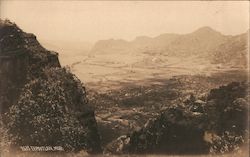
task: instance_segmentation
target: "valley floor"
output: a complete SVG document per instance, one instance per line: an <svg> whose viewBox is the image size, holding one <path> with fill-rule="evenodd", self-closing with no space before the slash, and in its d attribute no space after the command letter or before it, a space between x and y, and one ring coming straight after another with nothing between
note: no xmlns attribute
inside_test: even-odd
<svg viewBox="0 0 250 157"><path fill-rule="evenodd" d="M170 106L176 105L187 99L192 95L199 96L206 95L212 88L216 88L234 81L246 81L248 76L247 70L239 67L226 66L211 64L204 58L194 57L182 58L163 56L136 56L114 55L105 55L89 56L81 56L67 57L63 56L60 59L63 66L70 66L72 71L84 84L86 88L89 104L95 108L95 113L103 149L110 143L122 135L128 134L138 130L146 124L149 119L156 117ZM86 152L70 154L58 153L49 154L45 153L29 154L24 153L17 155L21 157L26 156L30 157L49 156L61 156L63 155L68 157L89 156ZM244 156L248 153L244 151L233 154L223 155L222 157ZM182 156L160 155L142 155L149 157L180 157ZM138 155L122 155L134 157ZM206 157L211 155L200 155Z"/></svg>
<svg viewBox="0 0 250 157"><path fill-rule="evenodd" d="M105 92L109 90L120 89L129 86L135 86L133 85L142 86L164 84L162 80L170 79L174 76L189 75L199 75L208 77L215 74L235 71L242 70L242 67L238 67L230 65L212 64L209 62L207 58L197 56L183 57L173 57L161 55L157 55L139 54L137 55L133 54L129 55L125 54L108 54L102 55L86 55L70 57L68 56L61 56L60 60L61 60L62 65L66 65L70 67L73 73L86 85L88 89L98 90L98 92Z"/></svg>
<svg viewBox="0 0 250 157"><path fill-rule="evenodd" d="M227 84L234 81L246 81L246 73L239 71L230 71L223 73L216 73L211 76L195 75L194 76L188 75L183 75L170 78L171 79L161 80L161 84L156 84L143 86L139 85L127 86L120 89L110 90L105 93L99 93L94 90L89 90L88 95L89 103L95 107L96 113L96 117L99 127L100 132L104 146L113 140L122 135L124 135L136 130L144 126L149 119L155 117L170 106L179 104L190 97L191 93L192 94L198 97L206 94L213 88L218 88L219 86Z"/></svg>
<svg viewBox="0 0 250 157"><path fill-rule="evenodd" d="M196 96L200 96L209 92L212 88L216 88L234 81L247 81L247 71L241 68L228 65L224 66L209 63L206 58L194 57L190 57L182 58L157 55L152 56L148 55L129 55L115 54L107 55L101 55L67 58L61 58L63 64L68 63L72 70L85 85L87 90L88 98L90 105L94 106L102 143L103 147L120 136L130 133L144 126L150 118L154 118L171 105L175 105L185 100L192 94Z"/></svg>

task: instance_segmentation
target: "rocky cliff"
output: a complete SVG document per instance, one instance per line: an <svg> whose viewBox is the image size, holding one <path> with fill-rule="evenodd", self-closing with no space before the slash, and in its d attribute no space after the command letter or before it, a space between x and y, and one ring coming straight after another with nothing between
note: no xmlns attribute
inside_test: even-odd
<svg viewBox="0 0 250 157"><path fill-rule="evenodd" d="M87 104L85 88L77 78L68 70L61 67L58 58L58 53L49 51L42 47L36 39L35 35L23 32L17 25L7 20L0 20L0 101L1 115L7 134L8 143L10 143L11 148L17 148L24 145L43 146L63 146L66 151L79 150L85 150L94 153L101 151L100 145L99 136L95 119L94 110Z"/></svg>
<svg viewBox="0 0 250 157"><path fill-rule="evenodd" d="M25 83L30 79L37 77L43 68L47 66L54 67L60 67L59 61L57 57L57 53L49 51L42 47L36 39L36 36L24 32L13 23L9 21L0 21L0 73L1 80L0 81L0 97L1 95L0 104L1 112L5 112L11 104L16 103L20 90Z"/></svg>

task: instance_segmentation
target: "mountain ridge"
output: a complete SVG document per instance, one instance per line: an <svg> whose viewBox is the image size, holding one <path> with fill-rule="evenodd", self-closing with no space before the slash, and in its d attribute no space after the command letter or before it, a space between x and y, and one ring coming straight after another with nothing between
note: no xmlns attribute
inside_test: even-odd
<svg viewBox="0 0 250 157"><path fill-rule="evenodd" d="M215 63L214 60L217 60L216 63L225 63L225 61L221 62L217 59L212 57L219 57L214 54L219 49L223 47L220 45L226 45L232 42L237 39L237 36L246 36L248 33L244 33L237 35L225 35L214 29L210 27L206 26L198 29L190 33L185 34L181 34L167 33L161 34L155 37L142 36L138 36L133 40L129 41L121 39L117 39L101 40L95 43L90 52L92 54L115 54L117 53L126 55L127 54L143 54L145 53L153 55L160 54L171 56L181 57L194 56L204 57L209 59ZM248 53L245 49L243 53ZM222 55L227 55L225 51ZM239 42L235 42L239 44ZM236 54L239 52L235 52Z"/></svg>

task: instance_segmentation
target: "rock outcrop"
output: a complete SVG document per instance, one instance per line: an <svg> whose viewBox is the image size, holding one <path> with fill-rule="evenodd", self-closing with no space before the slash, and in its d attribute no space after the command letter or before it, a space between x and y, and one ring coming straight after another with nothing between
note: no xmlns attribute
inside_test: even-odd
<svg viewBox="0 0 250 157"><path fill-rule="evenodd" d="M117 140L108 145L106 151L115 154L124 153L147 154L145 153L154 154L205 154L209 152L209 144L204 139L205 132L204 125L201 121L204 119L204 115L200 113L191 113L183 109L176 107L167 110L158 117L156 119L152 119L141 129L132 133L132 134L121 137Z"/></svg>
<svg viewBox="0 0 250 157"><path fill-rule="evenodd" d="M54 52L49 51L42 47L36 39L36 38L33 34L29 34L24 32L13 23L9 21L2 21L1 19L0 24L0 78L1 76L0 84L0 103L1 113L7 111L9 106L17 102L18 97L20 93L20 90L23 86L28 80L37 77L41 73L42 69L48 66L51 67L61 67L58 58L58 54Z"/></svg>
<svg viewBox="0 0 250 157"><path fill-rule="evenodd" d="M145 154L145 153L156 154L206 154L210 152L215 153L222 153L237 150L242 144L247 143L247 138L246 140L248 126L247 121L249 104L247 102L248 98L247 91L248 87L247 83L232 82L226 86L222 86L211 90L206 98L202 97L203 98L196 97L192 95L181 104L170 107L161 113L157 118L149 120L147 124L139 130L127 135L122 136L108 145L106 149L106 153L120 154L126 153Z"/></svg>
<svg viewBox="0 0 250 157"><path fill-rule="evenodd" d="M61 67L58 58L58 53L49 51L42 47L36 39L35 35L23 32L17 25L7 20L0 20L0 100L1 116L3 120L4 126L7 131L8 141L12 147L27 145L38 146L63 146L66 151L74 151L85 150L92 153L96 153L101 151L100 142L94 111L87 103L85 89L77 78L68 70Z"/></svg>

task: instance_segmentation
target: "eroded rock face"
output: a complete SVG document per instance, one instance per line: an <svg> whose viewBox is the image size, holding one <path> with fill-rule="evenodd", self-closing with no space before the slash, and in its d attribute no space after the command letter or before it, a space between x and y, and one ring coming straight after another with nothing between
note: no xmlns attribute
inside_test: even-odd
<svg viewBox="0 0 250 157"><path fill-rule="evenodd" d="M42 47L36 39L36 38L33 34L29 34L24 32L13 23L9 21L2 21L1 19L0 24L0 79L1 77L0 84L0 103L1 113L8 111L9 106L17 102L18 97L20 93L20 90L26 82L30 79L37 77L46 66L53 67L60 67L59 61L57 57L57 53L51 52Z"/></svg>
<svg viewBox="0 0 250 157"><path fill-rule="evenodd" d="M108 153L118 154L127 153L143 154L148 153L153 154L157 153L164 154L206 154L210 152L215 153L222 153L235 150L248 141L245 138L247 134L247 119L248 113L247 92L248 87L247 83L232 82L233 83L211 90L206 98L202 97L191 96L181 104L176 105L169 108L158 116L156 119L151 119L143 128L128 135L125 135L110 143L105 150ZM208 136L212 135L209 139Z"/></svg>
<svg viewBox="0 0 250 157"><path fill-rule="evenodd" d="M65 150L70 151L86 150L92 153L96 153L101 151L100 142L94 111L87 103L85 88L77 78L68 70L60 66L57 53L47 50L40 45L35 36L24 32L13 23L0 20L0 106L4 124L8 134L11 146L13 147L26 145L41 146L63 146Z"/></svg>

